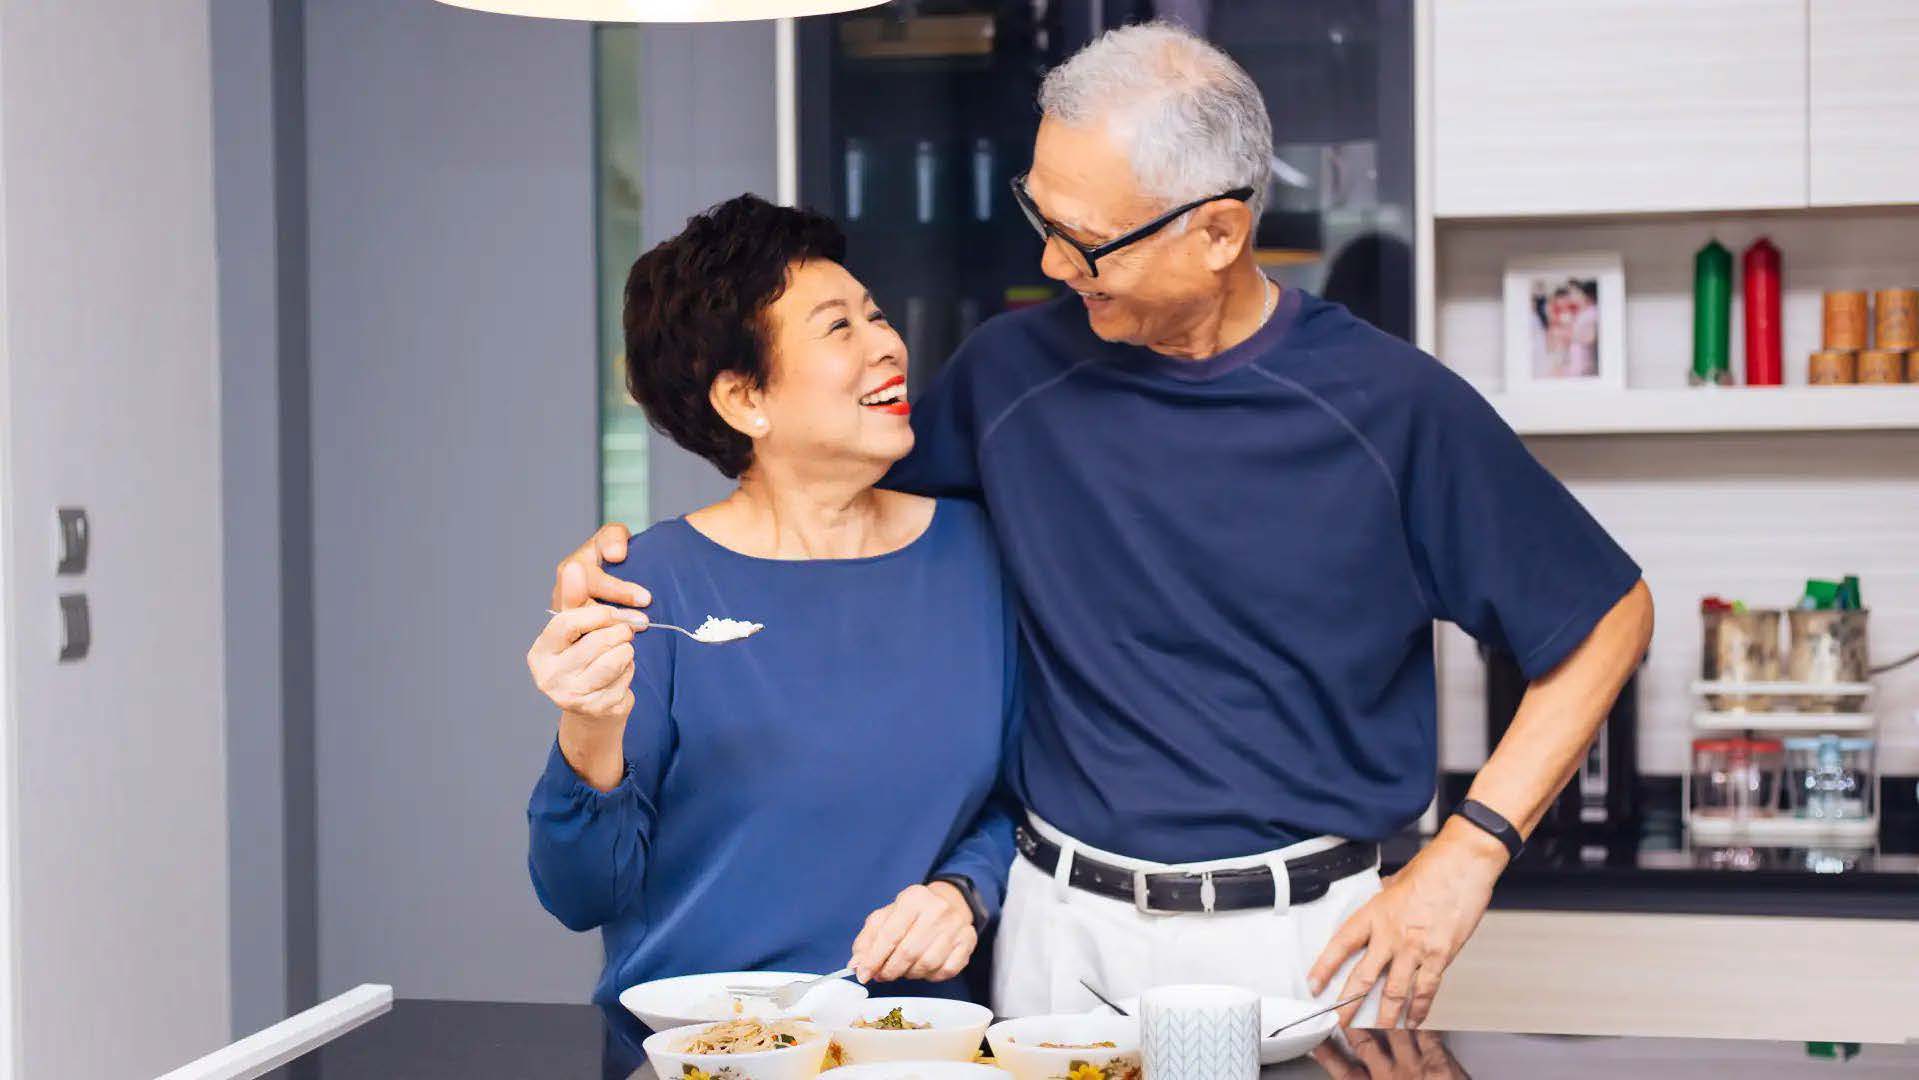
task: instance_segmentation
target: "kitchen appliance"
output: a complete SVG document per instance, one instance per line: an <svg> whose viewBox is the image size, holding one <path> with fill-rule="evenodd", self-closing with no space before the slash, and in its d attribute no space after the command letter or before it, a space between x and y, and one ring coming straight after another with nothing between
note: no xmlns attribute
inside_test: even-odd
<svg viewBox="0 0 1919 1080"><path fill-rule="evenodd" d="M1543 840L1563 838L1583 843L1602 843L1616 836L1636 834L1641 814L1637 794L1638 671L1625 684L1571 782L1560 792L1539 822L1529 843L1536 846ZM1486 666L1487 744L1490 753L1509 728L1529 683L1511 653L1482 645L1479 650Z"/></svg>

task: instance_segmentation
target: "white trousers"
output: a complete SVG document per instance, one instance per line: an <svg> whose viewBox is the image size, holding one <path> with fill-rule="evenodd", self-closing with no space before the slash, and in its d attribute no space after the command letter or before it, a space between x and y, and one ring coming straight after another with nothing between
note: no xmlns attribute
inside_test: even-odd
<svg viewBox="0 0 1919 1080"><path fill-rule="evenodd" d="M1325 896L1310 903L1208 913L1145 914L1131 903L1065 885L1073 858L1082 854L1111 865L1155 873L1269 867L1343 843L1338 837L1318 837L1265 855L1193 864L1160 864L1131 859L1084 845L1031 817L1028 825L1063 849L1058 872L1050 876L1021 855L1014 859L995 950L992 1005L1001 1017L1083 1012L1099 1003L1078 981L1084 979L1113 999L1132 997L1155 985L1198 983L1237 985L1270 996L1311 999L1306 976L1335 931L1382 887L1376 866L1333 883ZM1357 956L1332 979L1318 999L1327 1006L1336 1001ZM1380 986L1375 986L1356 1019L1364 1027L1376 1018Z"/></svg>

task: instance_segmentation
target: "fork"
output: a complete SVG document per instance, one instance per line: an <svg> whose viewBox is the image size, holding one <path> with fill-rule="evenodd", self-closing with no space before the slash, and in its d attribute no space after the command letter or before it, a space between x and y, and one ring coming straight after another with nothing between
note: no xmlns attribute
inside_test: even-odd
<svg viewBox="0 0 1919 1080"><path fill-rule="evenodd" d="M711 640L698 636L695 632L679 626L651 621L646 624L649 629L663 629L675 631L700 644L713 645L723 645L745 640L750 634L742 637L723 640ZM545 609L548 615L558 615L562 613L552 609Z"/></svg>
<svg viewBox="0 0 1919 1080"><path fill-rule="evenodd" d="M825 982L846 977L855 971L849 966L829 974L797 980L775 986L729 986L724 988L725 992L737 996L769 999L781 1011L793 1008L814 987Z"/></svg>

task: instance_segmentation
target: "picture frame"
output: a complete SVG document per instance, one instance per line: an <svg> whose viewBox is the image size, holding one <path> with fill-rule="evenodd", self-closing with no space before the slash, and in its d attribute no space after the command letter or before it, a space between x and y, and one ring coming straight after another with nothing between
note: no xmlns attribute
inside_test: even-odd
<svg viewBox="0 0 1919 1080"><path fill-rule="evenodd" d="M1581 252L1520 257L1507 260L1504 275L1505 363L1506 393L1624 390L1627 386L1624 323L1625 293L1623 259L1618 252Z"/></svg>

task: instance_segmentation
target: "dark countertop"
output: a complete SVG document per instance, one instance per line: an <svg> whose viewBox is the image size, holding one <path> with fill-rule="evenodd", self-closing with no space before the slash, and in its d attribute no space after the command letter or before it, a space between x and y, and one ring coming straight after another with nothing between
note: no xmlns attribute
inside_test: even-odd
<svg viewBox="0 0 1919 1080"><path fill-rule="evenodd" d="M1690 844L1674 809L1654 810L1636 828L1611 835L1535 836L1519 860L1507 869L1494 893L1494 909L1919 919L1919 812L1913 811L1910 779L1899 785L1904 805L1888 805L1878 844L1868 849L1703 846ZM1382 844L1383 870L1390 872L1405 864L1427 840L1410 832Z"/></svg>
<svg viewBox="0 0 1919 1080"><path fill-rule="evenodd" d="M1919 855L1873 851L1755 847L1689 847L1654 836L1637 842L1532 846L1503 874L1492 899L1493 909L1919 919ZM1382 844L1384 871L1396 870L1424 845L1426 838L1408 834Z"/></svg>
<svg viewBox="0 0 1919 1080"><path fill-rule="evenodd" d="M1821 1056L1854 1054L1845 1067L1848 1078L1919 1076L1919 1046L1802 1044L1749 1041L1548 1036L1495 1033L1396 1033L1362 1033L1336 1074L1306 1058L1265 1070L1263 1078L1340 1076L1341 1080L1389 1076L1566 1078L1699 1076L1728 1071L1744 1079L1803 1076L1811 1069L1830 1064ZM600 1077L601 1018L593 1006L401 1000L387 1013L268 1075L275 1080L565 1080ZM1415 1059L1425 1066L1415 1071L1394 1071Z"/></svg>

